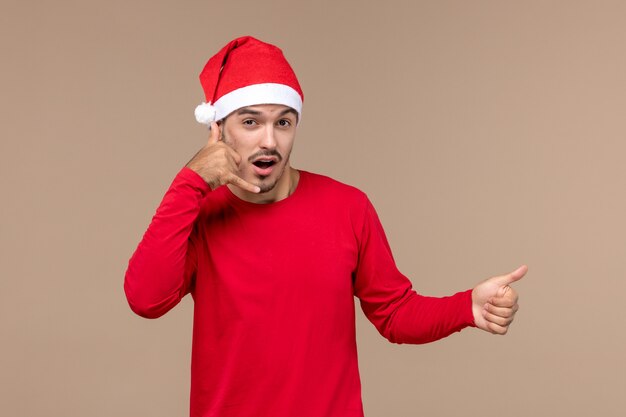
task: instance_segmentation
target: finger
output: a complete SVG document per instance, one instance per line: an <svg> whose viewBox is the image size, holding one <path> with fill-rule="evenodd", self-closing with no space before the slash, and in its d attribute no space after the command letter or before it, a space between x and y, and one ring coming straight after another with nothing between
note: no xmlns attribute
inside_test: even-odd
<svg viewBox="0 0 626 417"><path fill-rule="evenodd" d="M507 317L501 317L490 313L486 311L483 311L483 316L487 322L495 324L501 326L505 327L509 325L513 320L513 316Z"/></svg>
<svg viewBox="0 0 626 417"><path fill-rule="evenodd" d="M487 328L491 333L500 335L504 335L506 334L508 330L508 326L502 326L491 322L487 322Z"/></svg>
<svg viewBox="0 0 626 417"><path fill-rule="evenodd" d="M511 307L518 302L519 297L517 292L511 287L506 286L500 288L495 296L490 298L488 302L496 306L501 307Z"/></svg>
<svg viewBox="0 0 626 417"><path fill-rule="evenodd" d="M494 299L500 299L517 300L518 294L516 290L512 287L508 285L505 285L500 287L496 293L497 294L491 298Z"/></svg>
<svg viewBox="0 0 626 417"><path fill-rule="evenodd" d="M517 305L517 299L515 298L510 298L504 297L500 298L494 297L488 301L488 303L496 307L507 308L511 308L516 305Z"/></svg>
<svg viewBox="0 0 626 417"><path fill-rule="evenodd" d="M229 178L227 182L236 186L246 191L248 191L254 193L259 193L260 191L260 187L254 185L233 174L229 177Z"/></svg>
<svg viewBox="0 0 626 417"><path fill-rule="evenodd" d="M526 265L522 265L514 271L508 274L503 275L495 278L496 282L500 285L505 286L517 281L524 277L528 270L528 268Z"/></svg>
<svg viewBox="0 0 626 417"><path fill-rule="evenodd" d="M211 122L210 129L210 133L208 141L208 145L210 145L214 144L218 142L221 134L219 126L216 122Z"/></svg>
<svg viewBox="0 0 626 417"><path fill-rule="evenodd" d="M486 304L483 308L486 312L490 313L496 316L503 317L503 318L512 317L519 310L519 306L516 304L511 307L498 307L491 304Z"/></svg>

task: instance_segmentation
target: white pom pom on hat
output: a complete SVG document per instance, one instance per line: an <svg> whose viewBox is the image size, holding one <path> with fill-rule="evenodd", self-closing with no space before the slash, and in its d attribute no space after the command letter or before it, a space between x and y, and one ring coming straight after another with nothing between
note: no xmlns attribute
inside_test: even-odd
<svg viewBox="0 0 626 417"><path fill-rule="evenodd" d="M211 122L215 121L215 117L216 113L215 107L208 103L202 103L197 106L194 112L197 122L210 126Z"/></svg>
<svg viewBox="0 0 626 417"><path fill-rule="evenodd" d="M195 111L196 121L210 126L211 122L221 120L232 112L242 107L262 104L280 104L293 108L301 118L303 99L303 93L293 70L278 47L261 41L249 36L244 36L230 42L208 61L200 75L200 80L207 101L196 107Z"/></svg>

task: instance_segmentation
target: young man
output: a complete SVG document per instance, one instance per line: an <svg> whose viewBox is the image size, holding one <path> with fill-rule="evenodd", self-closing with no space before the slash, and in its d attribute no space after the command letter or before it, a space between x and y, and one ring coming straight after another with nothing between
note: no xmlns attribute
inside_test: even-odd
<svg viewBox="0 0 626 417"><path fill-rule="evenodd" d="M508 275L491 278L466 291L444 298L426 297L415 293L409 280L398 271L376 212L364 193L329 178L290 167L290 155L302 109L303 94L294 73L278 48L247 36L231 42L208 62L200 76L208 102L196 108L196 119L211 126L208 142L176 176L129 263L124 286L131 309L141 316L153 318L163 315L190 292L194 300L191 400L191 416L363 417L355 331L354 296L358 297L364 313L384 337L395 343L427 343L472 325L497 335L506 333L517 309L517 293L508 285L525 275L525 265Z"/></svg>

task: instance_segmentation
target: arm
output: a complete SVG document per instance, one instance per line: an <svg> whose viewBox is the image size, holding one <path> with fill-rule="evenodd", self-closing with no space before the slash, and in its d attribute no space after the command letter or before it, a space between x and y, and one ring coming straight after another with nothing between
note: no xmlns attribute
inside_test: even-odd
<svg viewBox="0 0 626 417"><path fill-rule="evenodd" d="M125 277L124 288L131 309L140 316L148 318L158 318L174 307L191 288L192 278L195 271L195 247L190 237L194 223L200 210L200 200L210 189L204 180L189 168L185 167L177 175L167 191L148 228L129 262Z"/></svg>
<svg viewBox="0 0 626 417"><path fill-rule="evenodd" d="M418 294L412 288L411 282L397 268L383 229L373 206L367 199L359 239L359 261L355 277L355 295L359 297L361 306L365 314L383 336L393 343L405 343L418 344L431 342L443 338L468 326L474 326L472 311L471 290L461 292L449 297L429 297Z"/></svg>
<svg viewBox="0 0 626 417"><path fill-rule="evenodd" d="M230 147L220 140L220 131L217 124L213 122L208 142L187 164L177 175L164 197L146 232L129 262L124 284L125 292L131 309L139 315L148 318L160 317L173 307L190 291L196 267L196 254L194 244L191 238L194 223L200 211L201 200L211 189L226 184L233 184L252 192L259 192L258 187L248 183L236 175L241 157Z"/></svg>
<svg viewBox="0 0 626 417"><path fill-rule="evenodd" d="M471 290L463 291L448 297L430 297L417 294L412 288L411 282L398 271L382 226L372 205L368 199L366 206L360 235L359 262L355 277L355 295L359 297L362 309L368 318L383 336L393 343L405 343L418 344L432 342L445 337L466 327L476 327L494 334L505 334L518 308L517 302L518 298L517 293L509 285L523 277L527 271L527 266L522 266L512 273L487 279L479 284Z"/></svg>

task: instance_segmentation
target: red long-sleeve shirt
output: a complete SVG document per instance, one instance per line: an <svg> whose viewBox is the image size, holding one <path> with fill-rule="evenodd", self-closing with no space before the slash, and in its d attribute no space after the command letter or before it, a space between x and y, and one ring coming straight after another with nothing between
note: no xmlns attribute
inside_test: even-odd
<svg viewBox="0 0 626 417"><path fill-rule="evenodd" d="M254 204L239 199L225 186L212 191L200 176L184 167L175 178L129 263L124 286L129 305L139 315L151 318L162 316L190 292L194 300L194 319L192 353L191 416L213 417L242 416L269 417L363 417L355 331L354 296L358 297L364 313L384 337L395 343L425 343L439 339L473 324L470 290L444 298L427 297L417 294L408 279L398 271L383 230L373 207L363 192L326 177L301 171L298 185L292 196L271 204Z"/></svg>

